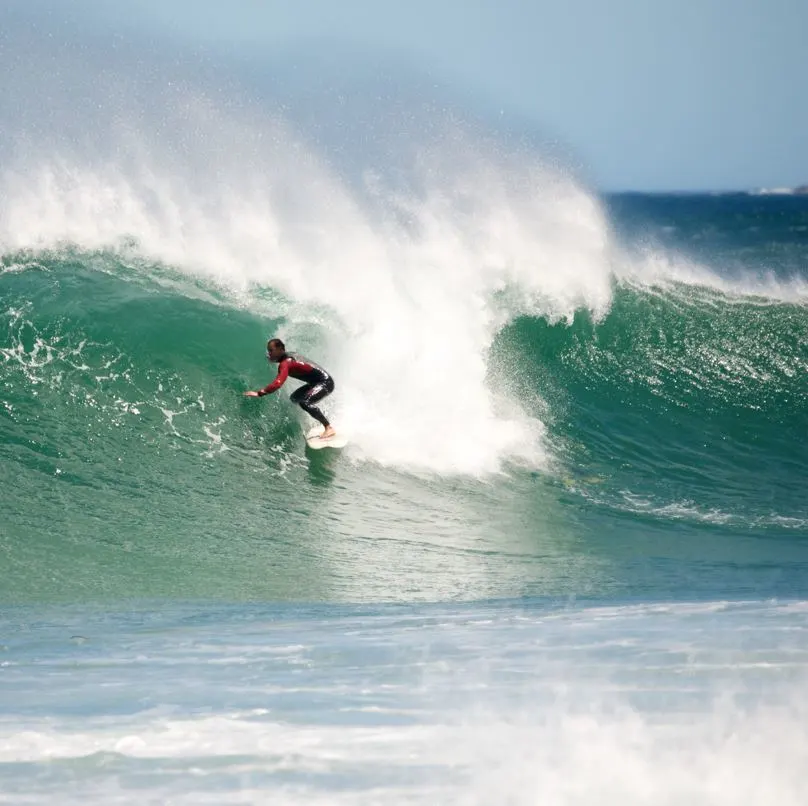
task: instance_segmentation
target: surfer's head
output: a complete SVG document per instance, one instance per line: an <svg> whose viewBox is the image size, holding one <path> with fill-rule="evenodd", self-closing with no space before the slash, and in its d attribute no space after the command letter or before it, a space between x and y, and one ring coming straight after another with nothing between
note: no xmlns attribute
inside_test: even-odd
<svg viewBox="0 0 808 806"><path fill-rule="evenodd" d="M267 359L272 362L277 362L285 353L285 347L284 342L274 337L267 342Z"/></svg>

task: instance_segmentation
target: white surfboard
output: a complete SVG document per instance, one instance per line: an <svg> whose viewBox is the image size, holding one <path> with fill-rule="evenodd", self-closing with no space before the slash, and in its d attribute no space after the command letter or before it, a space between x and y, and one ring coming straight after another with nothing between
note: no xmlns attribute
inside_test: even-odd
<svg viewBox="0 0 808 806"><path fill-rule="evenodd" d="M322 439L320 436L325 429L321 426L317 426L306 433L305 437L307 444L311 449L316 450L327 448L344 448L348 443L348 439L339 433L327 439Z"/></svg>

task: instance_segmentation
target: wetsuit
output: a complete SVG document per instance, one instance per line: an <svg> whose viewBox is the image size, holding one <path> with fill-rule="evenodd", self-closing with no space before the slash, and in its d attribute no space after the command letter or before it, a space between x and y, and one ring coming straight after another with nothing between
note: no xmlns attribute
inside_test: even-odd
<svg viewBox="0 0 808 806"><path fill-rule="evenodd" d="M288 377L303 381L305 385L295 390L289 398L292 402L300 405L303 410L327 428L330 424L320 409L313 404L321 400L333 392L335 385L333 379L322 367L298 354L286 352L278 362L278 371L276 380L257 392L259 396L273 393L283 385Z"/></svg>

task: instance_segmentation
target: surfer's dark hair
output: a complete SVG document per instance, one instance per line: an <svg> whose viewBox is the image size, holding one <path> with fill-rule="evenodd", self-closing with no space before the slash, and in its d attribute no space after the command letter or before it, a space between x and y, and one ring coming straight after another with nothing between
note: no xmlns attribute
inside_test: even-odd
<svg viewBox="0 0 808 806"><path fill-rule="evenodd" d="M267 343L267 347L268 349L274 344L280 347L280 349L285 351L285 344L281 339L277 338L271 338Z"/></svg>

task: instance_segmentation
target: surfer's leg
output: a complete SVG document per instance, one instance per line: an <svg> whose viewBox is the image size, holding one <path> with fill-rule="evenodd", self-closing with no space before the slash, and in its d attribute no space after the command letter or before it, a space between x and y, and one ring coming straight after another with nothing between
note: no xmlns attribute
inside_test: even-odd
<svg viewBox="0 0 808 806"><path fill-rule="evenodd" d="M321 410L314 404L324 398L332 392L334 388L334 382L330 377L327 381L317 384L308 384L298 389L290 396L290 400L298 405L312 417L323 425L325 429L323 437L332 436L335 432L328 420Z"/></svg>

